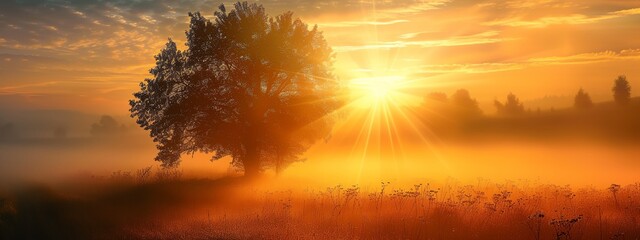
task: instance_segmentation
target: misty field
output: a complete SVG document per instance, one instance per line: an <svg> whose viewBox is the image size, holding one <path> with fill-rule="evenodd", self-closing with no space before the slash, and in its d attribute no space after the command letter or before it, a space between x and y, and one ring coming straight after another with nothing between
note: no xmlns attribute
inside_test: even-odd
<svg viewBox="0 0 640 240"><path fill-rule="evenodd" d="M2 193L0 212L0 236L4 239L333 239L636 239L640 237L640 183L624 186L613 184L607 188L595 187L574 188L527 181L515 181L495 182L479 179L474 183L466 184L452 179L439 183L424 182L413 184L382 182L365 186L352 185L323 187L294 187L284 179L256 182L241 178L228 178L216 180L184 180L178 171L155 171L148 168L132 172L117 172L108 177L87 179L66 184L62 187L48 187L40 185L27 185Z"/></svg>

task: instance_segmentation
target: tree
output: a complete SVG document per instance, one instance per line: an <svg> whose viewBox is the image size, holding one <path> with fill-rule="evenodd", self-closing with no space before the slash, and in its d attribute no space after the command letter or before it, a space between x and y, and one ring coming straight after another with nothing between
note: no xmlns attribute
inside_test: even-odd
<svg viewBox="0 0 640 240"><path fill-rule="evenodd" d="M620 105L626 105L629 103L630 99L630 94L631 88L628 81L627 82L626 76L622 75L618 76L614 81L614 85L612 89L613 94L615 102Z"/></svg>
<svg viewBox="0 0 640 240"><path fill-rule="evenodd" d="M232 157L232 164L243 169L246 176L257 176L263 168L272 167L279 169L294 161L316 141L328 135L333 122L329 115L341 106L338 96L342 88L331 73L333 53L316 26L310 28L290 12L270 18L261 5L237 2L231 11L227 11L224 5L220 5L213 22L198 13L188 13L191 19L186 42L187 50L179 51L171 39L156 57L156 66L149 72L154 76L140 84L141 90L134 94L135 99L130 101L131 114L140 126L149 131L159 150L156 160L162 162L163 167L173 167L179 164L181 154L198 152L213 153L212 161L228 156Z"/></svg>
<svg viewBox="0 0 640 240"><path fill-rule="evenodd" d="M581 87L580 89L576 95L574 101L574 107L578 109L587 109L592 107L593 105L593 103L588 93L584 92L584 91Z"/></svg>
<svg viewBox="0 0 640 240"><path fill-rule="evenodd" d="M465 89L458 89L451 97L451 103L456 110L458 114L466 117L477 116L483 114L479 107L477 101L470 96L469 92Z"/></svg>
<svg viewBox="0 0 640 240"><path fill-rule="evenodd" d="M504 104L496 100L494 101L494 105L496 106L498 114L507 115L516 115L523 114L524 112L524 106L519 100L513 93L509 93L507 97L506 101Z"/></svg>
<svg viewBox="0 0 640 240"><path fill-rule="evenodd" d="M118 123L113 117L106 115L102 115L98 123L96 123L92 124L91 128L90 133L95 136L112 136L116 134L123 133L126 129L124 125L118 125Z"/></svg>

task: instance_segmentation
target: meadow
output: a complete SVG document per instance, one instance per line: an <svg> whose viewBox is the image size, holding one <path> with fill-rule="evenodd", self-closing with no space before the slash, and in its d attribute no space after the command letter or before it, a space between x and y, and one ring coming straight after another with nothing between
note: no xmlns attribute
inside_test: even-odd
<svg viewBox="0 0 640 240"><path fill-rule="evenodd" d="M25 185L0 193L0 236L4 239L141 239L636 239L640 237L640 183L621 186L613 183L607 188L591 186L576 188L523 180L496 182L480 179L472 183L450 179L439 182L381 182L362 185L337 185L326 187L294 186L291 179L250 180L243 178L225 178L216 180L188 179L178 170L159 170L145 168L131 172L115 172L109 176L78 180L58 186Z"/></svg>
<svg viewBox="0 0 640 240"><path fill-rule="evenodd" d="M262 178L252 180L242 177L242 171L229 166L229 160L209 162L209 155L186 156L180 168L143 167L154 157L156 149L142 131L103 137L25 138L2 142L0 149L3 157L0 168L0 239L537 239L640 239L640 185L637 181L639 129L635 124L640 117L635 100L633 108L619 109L609 103L599 104L589 111L566 109L528 113L511 117L489 116L451 122L449 118L427 117L438 138L425 143L413 129L397 127L404 143L395 154L383 151L391 146L384 136L373 136L370 141L359 142L350 135L336 135L331 142L314 146L306 155L310 160L291 164L280 177L269 172Z"/></svg>

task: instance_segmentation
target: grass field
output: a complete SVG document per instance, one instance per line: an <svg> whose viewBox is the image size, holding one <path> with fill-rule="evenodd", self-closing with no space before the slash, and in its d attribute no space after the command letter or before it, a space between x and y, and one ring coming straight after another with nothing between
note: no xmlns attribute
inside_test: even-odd
<svg viewBox="0 0 640 240"><path fill-rule="evenodd" d="M257 183L240 178L230 178L215 180L183 180L179 172L142 170L133 173L119 172L109 177L88 179L54 187L27 185L1 193L0 210L0 236L4 239L636 239L640 238L640 184L621 186L614 184L607 188L559 186L526 181L493 182L481 179L474 183L463 183L451 179L443 182L407 184L384 182L362 186L353 185L324 187L290 187L284 179L263 181Z"/></svg>

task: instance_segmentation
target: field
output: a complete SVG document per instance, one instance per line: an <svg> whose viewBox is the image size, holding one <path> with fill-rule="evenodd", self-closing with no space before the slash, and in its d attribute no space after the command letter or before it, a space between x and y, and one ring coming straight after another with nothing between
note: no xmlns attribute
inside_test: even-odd
<svg viewBox="0 0 640 240"><path fill-rule="evenodd" d="M640 0L490 0L470 1L448 0L241 1L189 0L0 0L0 240L112 240L287 239L564 240L640 240Z"/></svg>
<svg viewBox="0 0 640 240"><path fill-rule="evenodd" d="M451 179L440 183L420 182L413 184L382 182L376 184L321 187L292 187L283 179L262 181L258 184L242 178L229 178L214 180L185 179L178 171L154 170L147 168L132 172L117 172L108 177L87 179L66 184L62 187L47 187L40 185L26 185L3 194L0 211L0 236L4 239L276 239L636 239L640 237L640 184L621 186L613 183L609 188L559 186L527 181L515 181L495 182L479 179L474 183L464 183Z"/></svg>

